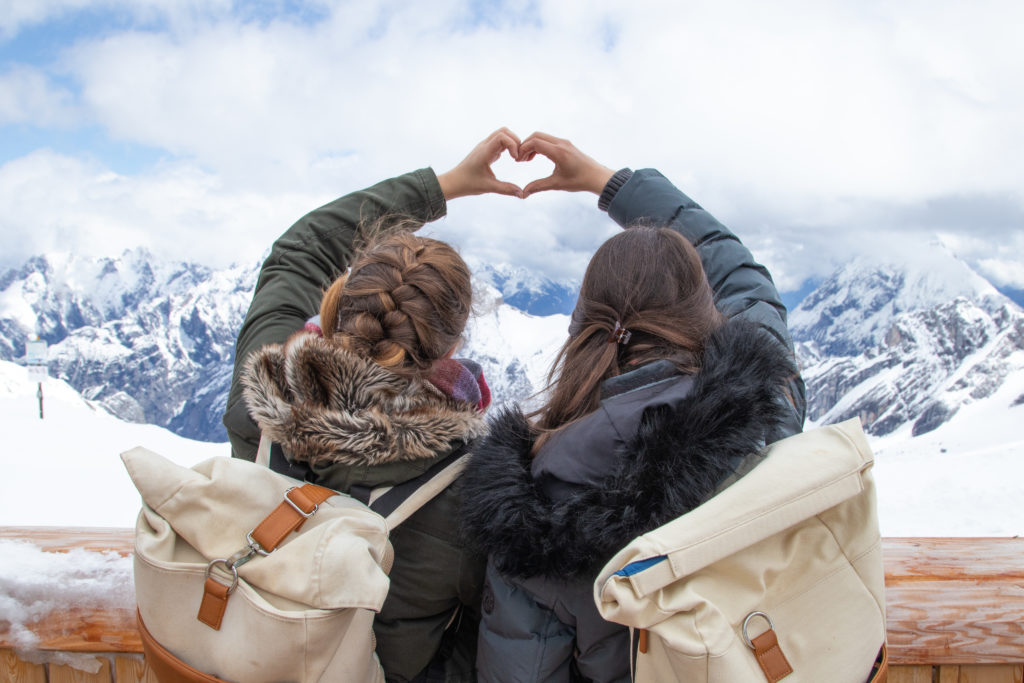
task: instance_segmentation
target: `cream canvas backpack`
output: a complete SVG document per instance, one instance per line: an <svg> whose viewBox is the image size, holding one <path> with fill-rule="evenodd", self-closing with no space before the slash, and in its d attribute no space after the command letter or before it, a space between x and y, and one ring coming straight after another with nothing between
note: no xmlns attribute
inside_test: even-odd
<svg viewBox="0 0 1024 683"><path fill-rule="evenodd" d="M634 680L647 682L772 683L859 683L884 679L885 604L884 581L874 483L871 474L873 457L858 419L801 433L772 445L765 459L749 473L693 511L634 540L607 563L594 583L595 599L603 618L631 628L635 651Z"/></svg>
<svg viewBox="0 0 1024 683"><path fill-rule="evenodd" d="M140 631L148 663L162 683L182 681L231 681L242 683L357 681L384 682L384 676L374 650L373 620L387 596L393 552L388 532L450 484L461 472L469 457L462 448L416 479L392 488L374 490L367 504L346 495L286 477L258 464L227 457L213 458L187 469L145 449L137 447L121 456L144 502L136 526L134 572Z"/></svg>

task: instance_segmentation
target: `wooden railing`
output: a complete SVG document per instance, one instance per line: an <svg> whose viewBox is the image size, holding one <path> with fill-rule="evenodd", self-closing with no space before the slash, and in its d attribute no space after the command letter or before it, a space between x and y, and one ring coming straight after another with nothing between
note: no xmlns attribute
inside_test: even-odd
<svg viewBox="0 0 1024 683"><path fill-rule="evenodd" d="M892 538L883 540L886 580L888 637L892 683L1024 683L1024 538ZM28 625L38 638L35 654L19 653L0 613L0 681L104 683L153 680L143 660L133 611L131 607L83 609L69 606ZM0 539L27 540L47 552L66 552L74 548L131 555L132 531L125 529L85 529L10 527L0 529ZM90 673L59 661L62 655L84 656L98 672Z"/></svg>

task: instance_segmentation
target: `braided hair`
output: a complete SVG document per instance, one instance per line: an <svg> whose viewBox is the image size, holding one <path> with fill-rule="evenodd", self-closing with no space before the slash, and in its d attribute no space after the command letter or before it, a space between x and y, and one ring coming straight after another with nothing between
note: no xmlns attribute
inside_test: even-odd
<svg viewBox="0 0 1024 683"><path fill-rule="evenodd" d="M349 272L336 280L325 293L321 305L321 323L325 338L336 341L355 354L368 358L400 375L424 377L428 374L434 362L444 357L459 341L472 306L471 278L469 268L455 250L447 243L406 232L393 233L366 247L354 262Z"/></svg>

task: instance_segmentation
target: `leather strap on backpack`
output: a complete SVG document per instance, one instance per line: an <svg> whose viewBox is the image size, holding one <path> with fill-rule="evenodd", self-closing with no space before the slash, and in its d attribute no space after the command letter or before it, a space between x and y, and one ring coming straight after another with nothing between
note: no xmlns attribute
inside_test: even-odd
<svg viewBox="0 0 1024 683"><path fill-rule="evenodd" d="M285 490L283 501L258 525L247 536L248 546L229 558L212 560L208 565L206 580L197 619L215 630L219 631L228 600L238 583L238 568L257 554L268 555L290 534L300 528L306 520L316 513L320 504L338 493L329 489L311 484ZM219 566L230 573L231 579L227 584L214 578L213 570Z"/></svg>

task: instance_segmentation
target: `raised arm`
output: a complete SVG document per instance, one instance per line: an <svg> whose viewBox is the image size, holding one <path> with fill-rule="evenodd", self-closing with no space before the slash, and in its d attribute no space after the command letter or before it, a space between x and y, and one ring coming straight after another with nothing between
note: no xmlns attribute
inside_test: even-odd
<svg viewBox="0 0 1024 683"><path fill-rule="evenodd" d="M434 172L428 168L383 181L366 189L346 195L307 214L290 227L275 243L261 269L254 295L236 343L234 371L224 419L234 456L254 460L259 440L259 430L249 417L241 392L240 373L248 354L267 344L281 343L295 332L302 329L306 321L317 313L324 290L348 267L361 227L386 214L399 215L423 222L432 221L446 214L446 201Z"/></svg>
<svg viewBox="0 0 1024 683"><path fill-rule="evenodd" d="M249 354L267 344L282 343L318 312L323 292L349 265L362 229L382 216L391 215L410 220L413 227L445 216L448 201L462 196L491 193L522 197L522 190L514 184L497 180L490 166L507 150L514 159L518 156L520 140L507 128L496 131L475 146L463 160L451 170L438 176L429 168L414 171L344 196L305 215L276 241L261 269L253 299L236 343L234 371L224 419L234 456L254 460L259 441L259 430L250 418L242 396L240 373Z"/></svg>
<svg viewBox="0 0 1024 683"><path fill-rule="evenodd" d="M617 179L627 176L608 203L608 214L623 227L643 221L672 228L688 239L696 248L714 294L716 306L727 317L746 319L764 328L786 348L796 364L792 338L787 325L787 311L767 269L755 261L750 251L732 232L654 169L644 169L634 173L622 172L616 174ZM778 436L786 436L802 431L806 411L805 388L802 379L797 373L789 383L791 408Z"/></svg>
<svg viewBox="0 0 1024 683"><path fill-rule="evenodd" d="M750 251L732 232L654 169L646 169L635 172L625 169L614 172L577 150L569 141L536 132L524 140L520 147L520 158L524 160L537 153L545 155L555 163L555 170L550 177L527 185L525 192L549 190L588 191L599 195L599 205L623 228L639 223L666 226L678 231L694 245L699 255L713 291L717 308L729 318L743 318L759 325L785 346L795 359L792 339L786 323L787 311L767 269L755 261ZM782 431L786 435L801 431L806 409L803 380L796 375L789 386L793 409Z"/></svg>

